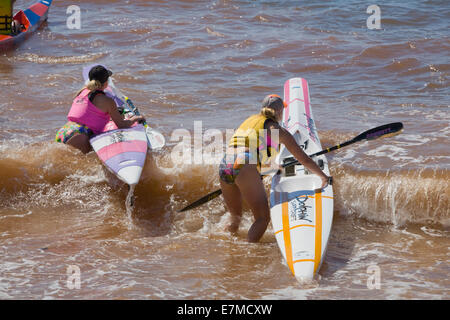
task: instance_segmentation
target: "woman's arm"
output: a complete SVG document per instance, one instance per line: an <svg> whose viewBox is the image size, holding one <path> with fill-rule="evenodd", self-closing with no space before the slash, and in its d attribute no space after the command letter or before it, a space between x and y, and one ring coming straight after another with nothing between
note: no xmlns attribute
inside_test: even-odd
<svg viewBox="0 0 450 320"><path fill-rule="evenodd" d="M300 147L297 143L292 135L285 129L279 126L279 124L272 120L268 126L271 132L273 130L278 130L280 143L284 144L291 154L303 165L310 171L320 177L322 181L322 188L325 188L328 184L329 178L320 168Z"/></svg>
<svg viewBox="0 0 450 320"><path fill-rule="evenodd" d="M94 104L106 112L108 112L111 118L119 129L124 128L128 128L132 126L135 122L140 121L145 121L145 118L142 116L134 116L129 119L124 119L123 115L119 113L119 112L113 99L103 95L99 95L94 98L95 102Z"/></svg>

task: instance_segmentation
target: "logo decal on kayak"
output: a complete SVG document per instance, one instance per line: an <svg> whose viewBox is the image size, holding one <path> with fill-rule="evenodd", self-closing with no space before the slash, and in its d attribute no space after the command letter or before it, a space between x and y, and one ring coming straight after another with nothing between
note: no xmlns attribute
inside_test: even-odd
<svg viewBox="0 0 450 320"><path fill-rule="evenodd" d="M300 144L299 146L304 150L306 150L307 149L309 140L307 140L303 143L305 144Z"/></svg>
<svg viewBox="0 0 450 320"><path fill-rule="evenodd" d="M312 259L314 258L314 254L312 252L308 251L298 251L293 254L293 258L298 259Z"/></svg>
<svg viewBox="0 0 450 320"><path fill-rule="evenodd" d="M306 201L308 200L308 196L306 195L307 196L298 197L291 201L291 205L289 211L290 221L295 221L304 220L312 223L311 217L311 213L308 213L308 208L312 208L311 207L306 205Z"/></svg>
<svg viewBox="0 0 450 320"><path fill-rule="evenodd" d="M314 120L310 117L308 115L304 114L307 120L308 124L308 128L310 133L310 137L311 137L313 141L317 142L316 138L317 134L317 133Z"/></svg>
<svg viewBox="0 0 450 320"><path fill-rule="evenodd" d="M125 141L125 138L122 132L116 132L110 136L111 142L111 144L117 143Z"/></svg>

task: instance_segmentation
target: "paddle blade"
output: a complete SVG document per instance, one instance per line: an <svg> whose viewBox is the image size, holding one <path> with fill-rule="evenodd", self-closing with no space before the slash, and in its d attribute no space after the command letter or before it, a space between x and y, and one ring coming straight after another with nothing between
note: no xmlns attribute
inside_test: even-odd
<svg viewBox="0 0 450 320"><path fill-rule="evenodd" d="M323 150L313 154L309 155L309 157L314 157L328 153L363 140L373 140L382 137L388 137L396 135L400 133L403 129L403 124L400 122L396 122L377 127L366 131L360 134L354 138L345 142ZM296 159L292 161L282 165L283 168L298 164L299 163Z"/></svg>
<svg viewBox="0 0 450 320"><path fill-rule="evenodd" d="M108 80L108 84L111 89L117 97L124 101L126 101L126 97L115 85L111 77Z"/></svg>
<svg viewBox="0 0 450 320"><path fill-rule="evenodd" d="M400 133L403 129L403 124L400 122L394 122L396 123L392 123L380 126L369 130L362 133L353 139L356 143L356 141L367 140L373 140L382 137L388 137L393 136Z"/></svg>
<svg viewBox="0 0 450 320"><path fill-rule="evenodd" d="M147 126L146 128L146 132L148 140L148 145L150 149L154 150L163 148L165 144L165 139L162 133L159 132Z"/></svg>

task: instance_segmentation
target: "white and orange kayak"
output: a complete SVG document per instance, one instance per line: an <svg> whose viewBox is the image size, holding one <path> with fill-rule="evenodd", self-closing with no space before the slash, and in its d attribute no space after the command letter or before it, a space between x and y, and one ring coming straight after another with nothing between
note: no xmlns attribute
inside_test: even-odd
<svg viewBox="0 0 450 320"><path fill-rule="evenodd" d="M333 189L331 185L321 190L321 179L316 175L309 172L301 165L296 165L291 167L287 167L284 172L274 175L272 179L270 195L270 208L272 225L279 248L290 270L299 281L312 280L322 264L326 250L332 224L333 214ZM300 147L309 155L323 150L317 133L310 103L309 91L307 81L301 78L291 78L284 84L284 99L287 105L284 110L282 124L293 135ZM276 161L280 164L292 161L294 156L282 145ZM314 159L326 174L330 175L326 156L322 155Z"/></svg>

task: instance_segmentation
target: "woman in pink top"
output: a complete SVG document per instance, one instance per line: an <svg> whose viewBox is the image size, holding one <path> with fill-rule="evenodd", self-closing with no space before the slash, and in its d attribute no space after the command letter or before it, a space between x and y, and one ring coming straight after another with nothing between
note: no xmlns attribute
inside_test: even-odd
<svg viewBox="0 0 450 320"><path fill-rule="evenodd" d="M104 91L108 85L108 79L113 73L101 65L97 65L92 68L89 73L89 82L77 95L74 100L68 115L68 122L57 132L55 141L64 143L76 148L86 154L92 150L89 140L93 136L102 132L106 124L112 119L118 128L126 128L131 127L136 121L145 121L144 116L134 116L128 119L124 119L123 115L120 114L113 99L106 96Z"/></svg>

